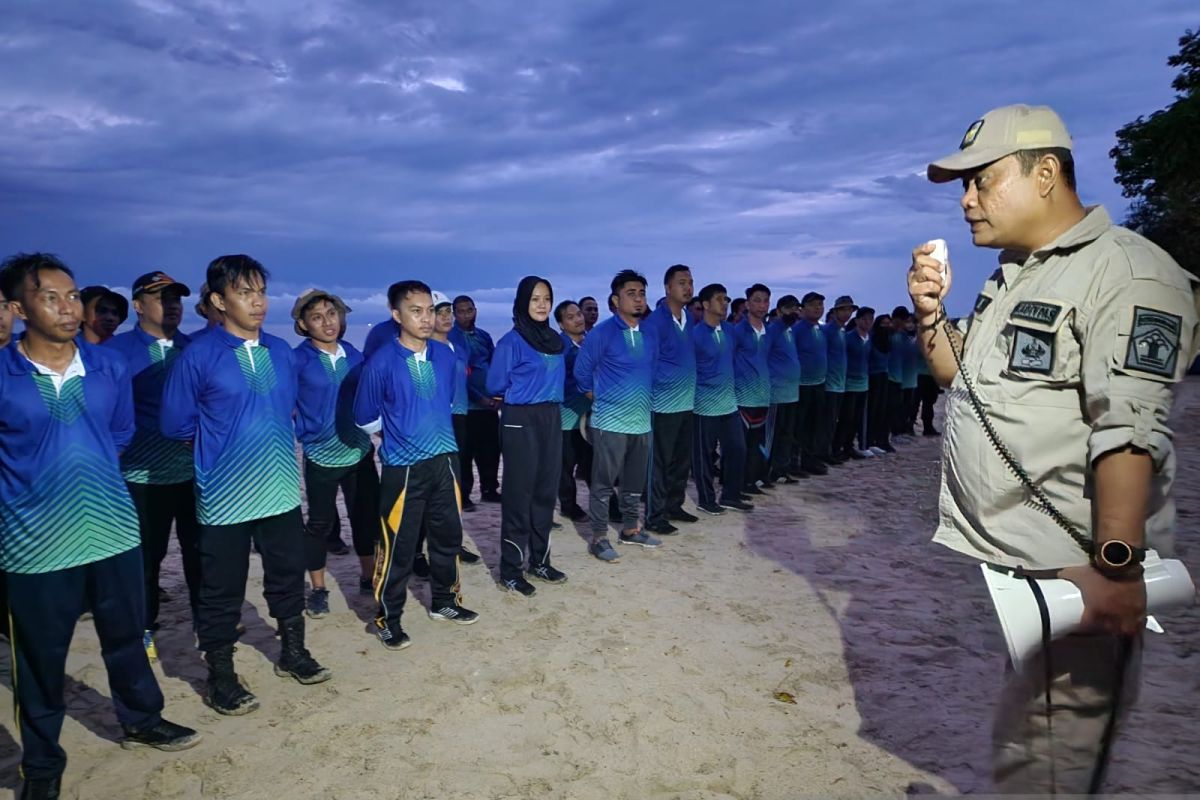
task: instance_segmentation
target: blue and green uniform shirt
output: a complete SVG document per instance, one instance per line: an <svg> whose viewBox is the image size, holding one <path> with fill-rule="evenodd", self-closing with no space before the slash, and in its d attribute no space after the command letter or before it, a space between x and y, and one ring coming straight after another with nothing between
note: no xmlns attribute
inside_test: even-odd
<svg viewBox="0 0 1200 800"><path fill-rule="evenodd" d="M687 309L683 309L684 325L682 329L671 313L669 305L664 301L642 321L640 326L647 336L654 336L657 346L658 358L653 367L654 373L652 387L652 410L657 413L674 413L693 410L695 400L696 378L695 354L691 339L692 322Z"/></svg>
<svg viewBox="0 0 1200 800"><path fill-rule="evenodd" d="M208 526L232 525L273 516L295 509L300 503L300 479L292 417L296 405L297 383L292 350L283 339L264 333L252 348L242 339L216 327L209 334L190 344L168 372L160 417L160 431L168 438L193 442L198 522Z"/></svg>
<svg viewBox="0 0 1200 800"><path fill-rule="evenodd" d="M747 408L766 407L770 405L771 397L768 345L765 326L760 334L754 329L748 315L734 327L734 354L735 398L738 406Z"/></svg>
<svg viewBox="0 0 1200 800"><path fill-rule="evenodd" d="M695 413L700 416L724 416L737 411L734 383L734 330L732 325L722 320L716 328L702 321L693 328L692 337L697 367L697 381Z"/></svg>
<svg viewBox="0 0 1200 800"><path fill-rule="evenodd" d="M401 345L398 338L373 354L364 368L354 401L354 421L361 429L380 424L383 438L379 456L384 466L409 466L439 455L457 452L451 413L457 356L449 346L436 340L428 340L424 354L419 354Z"/></svg>
<svg viewBox="0 0 1200 800"><path fill-rule="evenodd" d="M614 315L595 326L585 339L575 363L574 374L580 391L593 393L593 407L590 423L592 427L612 433L635 434L649 433L651 429L651 390L653 378L653 363L657 356L655 338L644 334L640 329L630 328L619 315Z"/></svg>
<svg viewBox="0 0 1200 800"><path fill-rule="evenodd" d="M186 442L166 438L161 434L159 422L164 387L168 370L190 343L190 338L178 332L165 345L138 325L131 331L114 336L102 346L118 353L125 359L132 378L136 430L131 443L121 454L121 467L125 480L132 483L152 485L166 485L190 482L193 477L193 462L191 449Z"/></svg>
<svg viewBox="0 0 1200 800"><path fill-rule="evenodd" d="M486 389L488 372L495 347L491 336L483 329L476 327L470 330L462 329L456 324L451 332L458 331L468 348L468 401L470 410L485 410L487 407L481 403L482 399L490 397Z"/></svg>
<svg viewBox="0 0 1200 800"><path fill-rule="evenodd" d="M538 352L525 340L517 330L513 329L501 337L494 351L487 378L487 391L490 397L504 397L504 403L510 405L529 405L545 403L561 403L563 399L565 372L563 353L549 354Z"/></svg>
<svg viewBox="0 0 1200 800"><path fill-rule="evenodd" d="M847 368L846 337L846 330L835 321L822 325L822 332L826 340L827 363L826 378L826 392L845 393L846 372Z"/></svg>
<svg viewBox="0 0 1200 800"><path fill-rule="evenodd" d="M452 405L452 415L466 415L469 409L468 388L469 358L469 345L459 329L453 327L446 337L456 356L456 364L454 390Z"/></svg>
<svg viewBox="0 0 1200 800"><path fill-rule="evenodd" d="M907 342L908 338L903 332L895 331L890 335L890 351L888 355L888 380L902 385L904 376L904 366L906 358Z"/></svg>
<svg viewBox="0 0 1200 800"><path fill-rule="evenodd" d="M868 370L870 375L883 374L887 374L889 370L890 352L882 352L874 345L874 337L872 337L869 353L868 362Z"/></svg>
<svg viewBox="0 0 1200 800"><path fill-rule="evenodd" d="M564 344L564 381L563 402L561 408L561 426L564 431L577 429L582 415L590 411L591 407L591 400L584 393L579 390L578 383L574 375L574 368L581 346L575 343L573 339L565 333L560 334Z"/></svg>
<svg viewBox="0 0 1200 800"><path fill-rule="evenodd" d="M869 387L869 365L872 348L869 333L865 339L856 329L846 332L846 357L847 363L845 392L860 392L867 391Z"/></svg>
<svg viewBox="0 0 1200 800"><path fill-rule="evenodd" d="M364 361L369 359L374 353L392 340L398 337L400 330L391 315L386 319L372 325L364 341L362 352Z"/></svg>
<svg viewBox="0 0 1200 800"><path fill-rule="evenodd" d="M800 364L794 336L790 325L784 319L776 319L767 326L768 359L771 387L771 403L776 404L797 402L800 379Z"/></svg>
<svg viewBox="0 0 1200 800"><path fill-rule="evenodd" d="M828 355L824 332L821 325L802 319L791 328L795 339L801 368L800 385L809 386L824 384L827 376Z"/></svg>
<svg viewBox="0 0 1200 800"><path fill-rule="evenodd" d="M305 458L322 467L343 467L358 464L371 450L370 436L356 426L353 419L353 401L364 363L363 355L347 342L338 341L340 354L331 354L317 347L311 339L307 339L293 350L298 381L295 423L296 438L301 443Z"/></svg>
<svg viewBox="0 0 1200 800"><path fill-rule="evenodd" d="M117 353L85 343L80 336L76 341L79 368L56 390L52 376L42 374L14 345L0 349L0 521L0 569L17 574L46 573L91 563L132 550L140 544L138 519L121 471L118 455L134 438L135 422L131 380L125 360Z"/></svg>
<svg viewBox="0 0 1200 800"><path fill-rule="evenodd" d="M918 343L914 336L904 331L902 335L905 341L904 354L903 352L901 383L903 389L915 389L917 385L917 378L919 371L919 363L923 360Z"/></svg>

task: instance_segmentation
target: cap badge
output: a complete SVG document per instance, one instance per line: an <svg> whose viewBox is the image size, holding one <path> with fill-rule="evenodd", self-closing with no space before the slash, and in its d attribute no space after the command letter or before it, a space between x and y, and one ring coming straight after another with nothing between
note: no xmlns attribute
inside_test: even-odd
<svg viewBox="0 0 1200 800"><path fill-rule="evenodd" d="M975 141L984 124L984 120L980 119L971 124L964 135L960 145L959 150L964 149L972 145Z"/></svg>

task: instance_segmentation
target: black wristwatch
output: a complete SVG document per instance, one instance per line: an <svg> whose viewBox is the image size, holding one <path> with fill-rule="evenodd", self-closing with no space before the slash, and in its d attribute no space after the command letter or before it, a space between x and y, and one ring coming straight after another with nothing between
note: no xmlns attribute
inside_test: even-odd
<svg viewBox="0 0 1200 800"><path fill-rule="evenodd" d="M1146 553L1146 548L1137 547L1119 539L1112 539L1095 543L1092 555L1092 564L1095 569L1110 578L1116 578L1140 576L1143 570L1142 566Z"/></svg>

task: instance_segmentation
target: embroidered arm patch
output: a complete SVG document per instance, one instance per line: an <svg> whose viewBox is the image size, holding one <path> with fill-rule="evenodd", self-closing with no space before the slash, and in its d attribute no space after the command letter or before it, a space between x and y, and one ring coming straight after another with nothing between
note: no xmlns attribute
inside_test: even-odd
<svg viewBox="0 0 1200 800"><path fill-rule="evenodd" d="M1013 369L1044 374L1050 374L1053 368L1055 352L1055 337L1053 333L1015 327L1010 354L1009 366Z"/></svg>
<svg viewBox="0 0 1200 800"><path fill-rule="evenodd" d="M1182 317L1158 310L1135 306L1124 365L1126 369L1138 371L1167 378L1174 378L1180 349Z"/></svg>

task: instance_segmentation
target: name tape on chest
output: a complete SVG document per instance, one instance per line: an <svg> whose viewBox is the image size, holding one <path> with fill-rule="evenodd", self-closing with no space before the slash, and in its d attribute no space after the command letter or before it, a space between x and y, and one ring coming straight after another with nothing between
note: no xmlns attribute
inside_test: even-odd
<svg viewBox="0 0 1200 800"><path fill-rule="evenodd" d="M1052 328L1056 324L1063 309L1061 305L1051 303L1035 301L1020 301L1013 309L1011 313L1012 318L1040 324Z"/></svg>
<svg viewBox="0 0 1200 800"><path fill-rule="evenodd" d="M1182 322L1181 316L1135 305L1124 365L1125 368L1168 378L1174 378L1179 354Z"/></svg>

